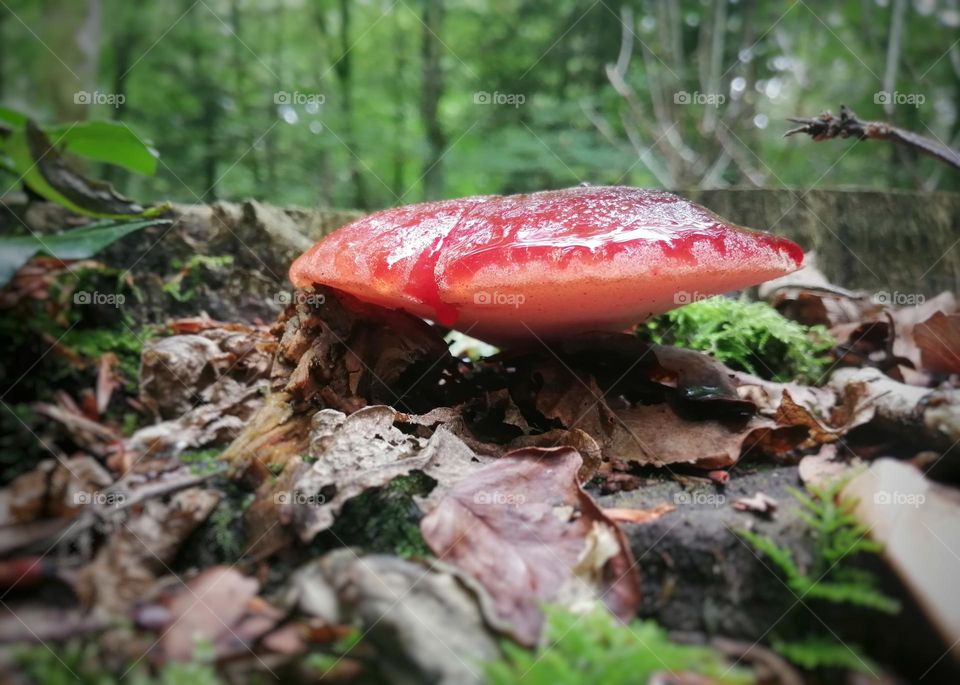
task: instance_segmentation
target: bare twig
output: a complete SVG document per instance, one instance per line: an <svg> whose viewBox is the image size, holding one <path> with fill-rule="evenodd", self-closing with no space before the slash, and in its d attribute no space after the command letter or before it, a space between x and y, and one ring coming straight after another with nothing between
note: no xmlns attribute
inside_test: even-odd
<svg viewBox="0 0 960 685"><path fill-rule="evenodd" d="M960 153L938 141L898 128L884 122L860 121L850 109L842 104L839 117L828 111L814 118L792 117L788 120L801 125L786 132L785 137L800 133L808 134L815 141L837 138L847 138L889 140L918 150L956 168L960 168Z"/></svg>

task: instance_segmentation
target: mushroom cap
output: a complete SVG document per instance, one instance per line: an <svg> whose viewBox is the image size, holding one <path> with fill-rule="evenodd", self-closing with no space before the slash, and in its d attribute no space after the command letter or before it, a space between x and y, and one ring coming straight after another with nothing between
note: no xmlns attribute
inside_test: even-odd
<svg viewBox="0 0 960 685"><path fill-rule="evenodd" d="M803 265L803 250L791 240L733 225L704 208L667 192L626 187L586 187L508 196L481 196L403 206L371 214L343 227L318 242L291 265L290 279L297 288L321 283L347 292L362 300L408 311L496 344L512 344L538 338L545 340L592 330L623 330L645 319L698 299L754 285L791 272Z"/></svg>

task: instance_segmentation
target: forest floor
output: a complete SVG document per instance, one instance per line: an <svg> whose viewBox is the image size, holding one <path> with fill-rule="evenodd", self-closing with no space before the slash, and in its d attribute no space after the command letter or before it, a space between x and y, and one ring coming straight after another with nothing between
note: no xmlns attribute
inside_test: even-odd
<svg viewBox="0 0 960 685"><path fill-rule="evenodd" d="M579 682L585 671L603 682L918 682L958 682L956 603L940 577L917 570L917 551L902 540L918 540L928 566L960 571L954 554L960 458L960 313L950 292L902 308L829 284L813 267L761 290L756 322L762 331L748 357L699 352L697 333L668 335L653 326L484 356L484 347L397 311L383 310L327 288L292 291L286 281L286 267L307 245L356 214L284 209L250 202L173 208L169 222L132 233L90 259L68 262L35 256L0 293L5 353L0 461L0 667L15 682L113 682L133 675L145 682L323 681L328 682ZM78 221L52 205L9 196L0 209L42 233ZM721 298L674 325L696 327L756 305Z"/></svg>

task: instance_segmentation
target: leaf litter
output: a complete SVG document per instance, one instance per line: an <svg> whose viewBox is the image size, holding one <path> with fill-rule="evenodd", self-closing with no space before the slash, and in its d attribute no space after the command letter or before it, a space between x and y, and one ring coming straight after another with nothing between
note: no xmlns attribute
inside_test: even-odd
<svg viewBox="0 0 960 685"><path fill-rule="evenodd" d="M624 536L624 526L649 524L675 509L669 503L648 510L600 509L592 493L642 486L645 473L730 476L739 461L798 463L804 482L836 477L857 460L888 452L910 458L958 433L956 302L946 295L921 312L892 310L830 285L813 271L765 288L774 305L802 322L828 325L840 343L833 353L838 371L822 386L775 382L728 368L701 352L647 344L629 333L580 336L549 348L500 353L476 360L451 355L440 333L419 319L359 302L330 288L301 291L272 327L187 319L171 322L170 335L150 340L143 352L138 397L127 399L155 421L126 436L103 417L113 397L123 394L107 357L99 363L92 405L66 395L36 408L52 422L60 454L0 489L3 550L27 570L11 584L58 577L74 599L73 613L46 623L53 638L64 625L159 635L149 657L157 663L190 659L200 638L220 661L300 654L313 645L331 646L356 624L369 629L371 643L395 668L411 668L432 682L481 682L476 664L495 655L498 634L532 646L541 638L544 601L586 612L599 603L627 621L640 607L641 571ZM431 557L405 559L321 546L350 502L413 474L427 477L432 487L410 501ZM220 507L225 486L253 491L253 499L239 512L246 542L238 565L180 569L177 557ZM761 492L731 502L731 507L771 516L778 503ZM209 473L198 473L183 456L207 448L224 450ZM342 653L332 668L345 674L366 668L362 647ZM262 565L268 558L296 568L277 584ZM53 543L55 574L37 556ZM53 610L35 599L19 609Z"/></svg>

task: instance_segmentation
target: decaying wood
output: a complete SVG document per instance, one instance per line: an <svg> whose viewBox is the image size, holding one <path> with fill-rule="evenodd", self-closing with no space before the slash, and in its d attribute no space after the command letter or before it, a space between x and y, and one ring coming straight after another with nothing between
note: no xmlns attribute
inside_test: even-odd
<svg viewBox="0 0 960 685"><path fill-rule="evenodd" d="M846 368L835 371L830 380L831 387L842 388L854 383L865 383L870 391L870 401L876 407L876 419L883 427L914 441L924 448L945 451L960 443L960 393L956 389L938 390L908 385L896 381L875 368Z"/></svg>

